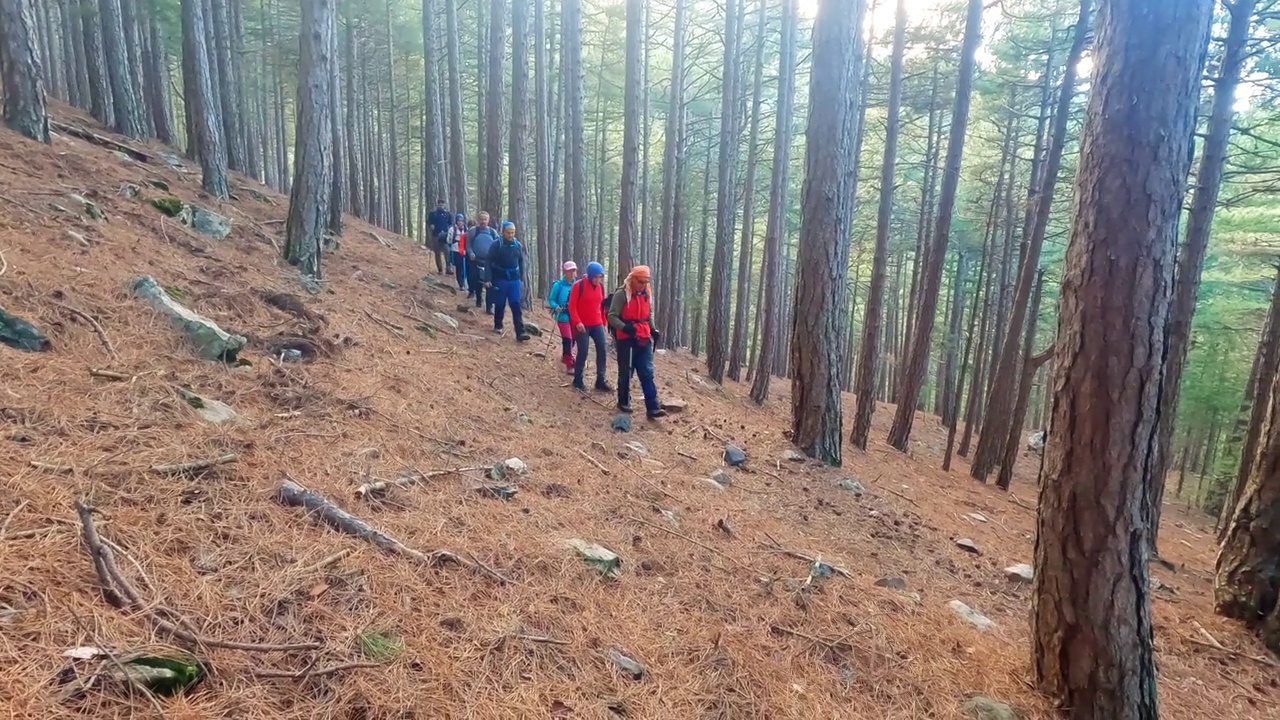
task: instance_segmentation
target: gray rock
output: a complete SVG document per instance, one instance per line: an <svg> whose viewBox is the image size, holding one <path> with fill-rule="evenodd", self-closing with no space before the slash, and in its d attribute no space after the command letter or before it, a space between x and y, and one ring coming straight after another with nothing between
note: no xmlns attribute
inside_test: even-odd
<svg viewBox="0 0 1280 720"><path fill-rule="evenodd" d="M995 623L984 615L957 599L948 601L947 606L963 620L980 630L984 631L996 628Z"/></svg>
<svg viewBox="0 0 1280 720"><path fill-rule="evenodd" d="M130 183L126 183L121 185L119 190L119 194L124 197L130 199L137 199L141 194L141 189L136 184Z"/></svg>
<svg viewBox="0 0 1280 720"><path fill-rule="evenodd" d="M398 284L390 280L383 280L380 284L383 289L388 290L395 290L399 288Z"/></svg>
<svg viewBox="0 0 1280 720"><path fill-rule="evenodd" d="M476 492L483 495L504 500L511 500L518 494L518 488L512 485L506 484L487 484L475 488Z"/></svg>
<svg viewBox="0 0 1280 720"><path fill-rule="evenodd" d="M906 588L906 582L904 578L893 576L888 576L876 580L874 584L875 586L898 590L902 590Z"/></svg>
<svg viewBox="0 0 1280 720"><path fill-rule="evenodd" d="M970 519L976 522L983 523L987 523L988 521L986 517L980 513L972 512L965 515Z"/></svg>
<svg viewBox="0 0 1280 720"><path fill-rule="evenodd" d="M285 362L301 362L303 358L303 354L300 350L293 348L286 348L280 351L281 360Z"/></svg>
<svg viewBox="0 0 1280 720"><path fill-rule="evenodd" d="M135 279L131 286L133 294L144 300L169 317L173 326L184 334L196 347L201 357L211 360L220 360L230 363L236 362L238 353L248 343L245 337L228 333L212 321L190 310L177 302L150 276L142 276Z"/></svg>
<svg viewBox="0 0 1280 720"><path fill-rule="evenodd" d="M208 209L188 204L184 207L182 212L179 216L180 221L198 232L216 239L223 239L231 233L231 221L227 218Z"/></svg>
<svg viewBox="0 0 1280 720"><path fill-rule="evenodd" d="M854 494L860 497L865 493L865 489L861 483L855 479L846 477L840 480L838 484L841 488Z"/></svg>
<svg viewBox="0 0 1280 720"><path fill-rule="evenodd" d="M628 433L632 431L632 420L630 415L623 413L616 414L611 423L611 427L614 431Z"/></svg>
<svg viewBox="0 0 1280 720"><path fill-rule="evenodd" d="M164 180L157 178L148 178L145 182L152 187L167 192L170 190L169 184Z"/></svg>
<svg viewBox="0 0 1280 720"><path fill-rule="evenodd" d="M1034 579L1034 570L1031 565L1023 563L1004 568L1005 577L1011 582L1018 583L1031 583Z"/></svg>
<svg viewBox="0 0 1280 720"><path fill-rule="evenodd" d="M631 679L637 681L642 680L645 674L645 668L639 662L616 649L610 651L609 658L614 665Z"/></svg>
<svg viewBox="0 0 1280 720"><path fill-rule="evenodd" d="M1019 720L1020 716L1012 707L1007 704L997 701L985 696L977 695L970 698L963 703L960 708L962 714L975 720Z"/></svg>
<svg viewBox="0 0 1280 720"><path fill-rule="evenodd" d="M159 157L164 164L171 169L184 173L188 171L181 158L177 155L170 152L160 152Z"/></svg>
<svg viewBox="0 0 1280 720"><path fill-rule="evenodd" d="M722 485L715 480L711 478L701 478L701 482L705 484L714 489L722 491L726 489L726 486Z"/></svg>
<svg viewBox="0 0 1280 720"><path fill-rule="evenodd" d="M122 162L131 163L134 161L130 156L125 153L118 150L111 150L110 153Z"/></svg>
<svg viewBox="0 0 1280 720"><path fill-rule="evenodd" d="M955 541L955 545L961 549L972 554L981 555L982 551L972 539L966 538L961 538L956 540Z"/></svg>
<svg viewBox="0 0 1280 720"><path fill-rule="evenodd" d="M783 454L783 459L790 462L795 462L799 463L803 462L808 458L802 453L793 449L788 449Z"/></svg>
<svg viewBox="0 0 1280 720"><path fill-rule="evenodd" d="M530 321L526 320L523 323L524 329L527 334L534 337L542 337L544 333L543 329L538 325Z"/></svg>
<svg viewBox="0 0 1280 720"><path fill-rule="evenodd" d="M457 330L460 326L459 322L454 318L442 312L435 312L434 316L452 329Z"/></svg>
<svg viewBox="0 0 1280 720"><path fill-rule="evenodd" d="M747 460L747 455L742 449L734 445L730 444L725 447L724 454L724 462L729 465L736 467L744 465Z"/></svg>
<svg viewBox="0 0 1280 720"><path fill-rule="evenodd" d="M660 401L660 407L670 413L677 413L682 412L687 408L687 404L683 399L677 398L669 398Z"/></svg>
<svg viewBox="0 0 1280 720"><path fill-rule="evenodd" d="M718 469L711 474L710 481L723 488L729 487L733 484L733 480L730 474L721 469Z"/></svg>
<svg viewBox="0 0 1280 720"><path fill-rule="evenodd" d="M79 205L83 214L94 220L106 220L108 215L94 202L78 194L72 193L67 196L68 198Z"/></svg>
<svg viewBox="0 0 1280 720"><path fill-rule="evenodd" d="M643 457L648 455L647 448L641 443L637 441L632 441L625 443L624 447L639 456Z"/></svg>
<svg viewBox="0 0 1280 720"><path fill-rule="evenodd" d="M42 352L48 349L50 342L46 336L30 322L8 313L0 307L0 344L30 352Z"/></svg>
<svg viewBox="0 0 1280 720"><path fill-rule="evenodd" d="M185 403L199 416L204 420L213 424L235 423L240 421L240 417L233 408L219 401L199 395L183 387L175 386L175 390Z"/></svg>

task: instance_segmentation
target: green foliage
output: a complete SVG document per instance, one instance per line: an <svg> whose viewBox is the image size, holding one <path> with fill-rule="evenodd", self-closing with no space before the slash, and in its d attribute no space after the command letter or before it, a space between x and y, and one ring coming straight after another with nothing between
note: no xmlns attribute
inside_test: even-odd
<svg viewBox="0 0 1280 720"><path fill-rule="evenodd" d="M367 658L376 662L389 662L397 657L403 650L403 641L389 630L368 629L357 635L357 645L360 652Z"/></svg>
<svg viewBox="0 0 1280 720"><path fill-rule="evenodd" d="M169 217L176 217L181 214L186 204L180 199L176 197L168 196L169 197L155 198L150 201L152 206L164 214Z"/></svg>

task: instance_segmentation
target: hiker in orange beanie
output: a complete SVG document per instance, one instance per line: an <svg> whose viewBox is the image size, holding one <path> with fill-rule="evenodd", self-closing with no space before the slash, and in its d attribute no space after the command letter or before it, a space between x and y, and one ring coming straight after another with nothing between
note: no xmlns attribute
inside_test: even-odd
<svg viewBox="0 0 1280 720"><path fill-rule="evenodd" d="M651 420L667 415L659 404L654 376L654 344L661 336L651 325L650 268L641 264L631 270L622 286L613 294L608 313L608 323L615 335L618 366L618 410L631 413L630 396L630 379L633 371L639 378L645 402L646 415Z"/></svg>

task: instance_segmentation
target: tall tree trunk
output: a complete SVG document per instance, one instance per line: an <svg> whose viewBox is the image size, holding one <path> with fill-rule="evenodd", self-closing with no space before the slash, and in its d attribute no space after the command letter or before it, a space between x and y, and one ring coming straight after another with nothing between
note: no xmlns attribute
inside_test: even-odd
<svg viewBox="0 0 1280 720"><path fill-rule="evenodd" d="M101 23L102 49L109 86L113 111L113 131L138 140L143 137L141 114L132 76L126 46L124 27L121 19L120 0L98 0Z"/></svg>
<svg viewBox="0 0 1280 720"><path fill-rule="evenodd" d="M176 145L176 137L170 108L169 73L168 55L159 28L159 23L154 13L148 13L146 30L148 38L143 60L145 96L156 136L163 144Z"/></svg>
<svg viewBox="0 0 1280 720"><path fill-rule="evenodd" d="M679 144L679 128L683 105L686 0L675 0L675 24L671 74L669 86L664 149L661 206L660 248L661 256L660 264L666 275L658 280L659 301L658 306L659 327L666 332L663 336L664 345L669 348L677 347L679 339L674 331L679 312L676 306L677 289L681 286L674 271L680 252L674 218L674 208L677 197L677 152Z"/></svg>
<svg viewBox="0 0 1280 720"><path fill-rule="evenodd" d="M1043 461L1044 479L1040 494L1033 592L1033 668L1040 690L1075 718L1154 720L1158 717L1151 606L1146 555L1147 512L1143 469L1150 461L1157 427L1162 366L1175 253L1174 233L1189 166L1199 85L1213 4L1210 0L1109 0L1098 13L1091 94L1082 135L1072 235L1063 270L1053 411Z"/></svg>
<svg viewBox="0 0 1280 720"><path fill-rule="evenodd" d="M707 262L709 227L709 220L711 216L710 187L712 146L708 146L704 165L702 193L703 206L701 215L702 219L700 231L697 278L697 286L694 298L695 302L690 304L691 313L696 313L690 320L692 331L691 353L696 357L702 349L706 319L705 304L707 281Z"/></svg>
<svg viewBox="0 0 1280 720"><path fill-rule="evenodd" d="M85 63L83 27L80 18L80 0L58 0L62 26L60 34L63 46L63 53L68 85L68 101L77 108L85 109L89 107L88 86Z"/></svg>
<svg viewBox="0 0 1280 720"><path fill-rule="evenodd" d="M80 0L80 15L84 40L87 76L89 88L91 114L100 124L114 127L114 120L111 91L108 84L107 71L104 66L102 38L99 20L99 12L97 0Z"/></svg>
<svg viewBox="0 0 1280 720"><path fill-rule="evenodd" d="M56 97L61 97L60 90L57 54L53 49L52 42L53 26L51 12L52 0L40 3L34 10L39 14L33 14L34 25L36 32L36 44L35 49L36 55L40 60L40 69L42 73L42 81L47 93Z"/></svg>
<svg viewBox="0 0 1280 720"><path fill-rule="evenodd" d="M346 158L344 152L344 133L342 109L341 54L339 49L337 11L335 7L333 20L329 23L328 51L331 65L328 79L329 106L327 116L330 134L329 147L333 158L329 178L330 194L326 227L327 235L334 237L340 236L343 231L343 214L346 207L346 191L345 174ZM240 0L230 0L234 8ZM251 158L254 154L250 149L247 154ZM238 67L238 62L233 62L233 67ZM239 94L244 95L241 88Z"/></svg>
<svg viewBox="0 0 1280 720"><path fill-rule="evenodd" d="M0 63L4 84L4 118L7 126L28 138L48 144L50 140L44 89L40 61L36 45L36 19L29 0L0 0Z"/></svg>
<svg viewBox="0 0 1280 720"><path fill-rule="evenodd" d="M995 238L993 218L989 217L987 230L984 234L984 244L975 283L973 298L959 374L950 410L951 416L955 421L948 426L942 469L948 473L951 469L951 464L959 422L961 403L965 390L964 384L967 374L971 376L971 384L976 385L981 376L977 360L971 365L971 353L975 342L979 311L978 305L984 294L984 288L989 289L985 297L990 298L989 285L990 264ZM997 188L993 198L991 214L995 212L1001 179L997 180ZM977 394L971 392L969 398L970 408ZM1004 157L1002 157L1000 174L1003 174ZM985 315L988 308L984 307L982 311L985 320Z"/></svg>
<svg viewBox="0 0 1280 720"><path fill-rule="evenodd" d="M502 168L504 124L503 120L504 56L506 25L506 2L502 0L490 0L489 11L488 39L482 51L488 68L486 93L484 97L485 109L485 170L482 176L484 184L482 196L484 209L490 212L496 225L503 216L502 189L501 174Z"/></svg>
<svg viewBox="0 0 1280 720"><path fill-rule="evenodd" d="M469 206L467 188L466 162L461 85L462 73L459 46L459 33L457 3L452 0L445 0L446 32L449 105L449 174L451 202L456 212L468 212Z"/></svg>
<svg viewBox="0 0 1280 720"><path fill-rule="evenodd" d="M941 140L942 122L939 104L940 78L939 64L935 61L933 65L926 135L926 147L923 160L920 203L916 234L915 251L913 255L909 289L905 299L906 313L896 313L905 317L900 334L902 342L892 345L897 350L895 380L891 385L893 398L897 399L901 392L902 368L910 354L911 335L915 322L920 275L927 253L929 241L929 221L934 203L938 171L937 164ZM901 296L901 281L899 284L898 300L894 303L900 308L903 303Z"/></svg>
<svg viewBox="0 0 1280 720"><path fill-rule="evenodd" d="M864 314L863 331L854 387L856 406L850 438L851 445L866 451L876 400L874 391L878 370L888 249L892 218L897 146L900 130L904 67L905 40L907 17L905 0L897 0L890 72L888 105L884 147L881 169L875 243L869 288Z"/></svg>
<svg viewBox="0 0 1280 720"><path fill-rule="evenodd" d="M735 217L735 174L740 130L737 115L737 96L739 63L738 50L741 40L738 5L741 0L725 0L721 100L715 241L710 281L710 293L707 302L707 366L710 379L718 383L723 381L729 341L729 308Z"/></svg>
<svg viewBox="0 0 1280 720"><path fill-rule="evenodd" d="M930 342L935 321L937 303L948 244L968 121L977 47L981 38L982 0L968 0L964 38L962 47L947 151L943 172L936 226L925 266L916 323L912 333L910 355L907 360L903 388L888 440L890 445L901 451L906 451L922 385L926 376Z"/></svg>
<svg viewBox="0 0 1280 720"><path fill-rule="evenodd" d="M182 0L184 54L190 57L189 65L192 75L192 81L186 101L187 111L193 119L192 126L195 133L195 142L202 167L202 187L208 194L224 199L229 196L227 181L227 163L216 105L213 101L213 86L209 67L211 58L206 45L207 34L204 15L204 7L200 0Z"/></svg>
<svg viewBox="0 0 1280 720"><path fill-rule="evenodd" d="M1257 0L1237 0L1224 5L1231 17L1222 62L1215 80L1213 106L1196 176L1196 184L1187 221L1186 240L1178 261L1172 306L1170 310L1168 348L1160 406L1163 410L1155 453L1147 484L1150 491L1151 527L1151 554L1157 554L1157 543L1170 445L1179 398L1182 375L1186 362L1199 285L1226 161L1236 98L1236 90L1246 56L1248 42Z"/></svg>
<svg viewBox="0 0 1280 720"><path fill-rule="evenodd" d="M984 482L995 461L1004 454L1005 439L1010 432L1009 418L1019 393L1018 384L1021 342L1028 309L1028 302L1037 273L1065 145L1068 120L1070 116L1076 76L1076 69L1086 41L1091 10L1091 0L1081 0L1072 42L1067 58L1048 142L1047 156L1039 174L1032 178L1035 213L1029 236L1024 236L1017 283L1013 298L1011 314L999 356L995 382L987 399L984 416L987 420L971 468L971 476Z"/></svg>
<svg viewBox="0 0 1280 720"><path fill-rule="evenodd" d="M949 428L955 425L956 419L952 413L952 396L955 391L957 367L957 355L961 338L961 325L964 309L964 297L963 288L968 270L968 257L963 251L958 255L951 290L951 299L949 303L946 347L942 358L936 393L937 412L944 426Z"/></svg>
<svg viewBox="0 0 1280 720"><path fill-rule="evenodd" d="M754 211L755 186L759 152L759 135L763 89L764 41L767 12L766 0L760 0L757 11L758 15L755 45L750 128L748 136L748 152L746 173L744 181L743 218L738 263L738 278L734 311L734 322L729 356L728 377L739 382L747 348L746 344L755 236Z"/></svg>
<svg viewBox="0 0 1280 720"><path fill-rule="evenodd" d="M330 78L335 71L330 54L336 14L335 0L310 0L303 4L301 26L301 51L297 107L297 123L294 178L291 191L284 252L287 261L298 268L305 278L321 279L321 243L328 219L327 205L331 195L330 183L334 181L330 142L329 113L331 109Z"/></svg>
<svg viewBox="0 0 1280 720"><path fill-rule="evenodd" d="M1044 271L1040 270L1037 274L1035 287L1030 302L1029 313L1024 332L1021 368L1016 399L1003 452L1003 457L998 475L997 486L1003 490L1008 490L1011 484L1017 454L1022 446L1022 432L1033 378L1038 368L1032 356L1043 289Z"/></svg>
<svg viewBox="0 0 1280 720"><path fill-rule="evenodd" d="M236 0L211 0L206 4L210 12L207 29L212 33L212 48L216 69L217 94L220 104L220 113L228 158L228 168L241 173L245 168L245 157L239 111L240 102L231 60L231 38L229 33L227 4Z"/></svg>
<svg viewBox="0 0 1280 720"><path fill-rule="evenodd" d="M537 290L539 297L545 297L548 291L549 281L555 274L560 264L561 254L555 250L556 239L552 230L553 208L550 151L550 132L549 115L555 106L549 95L545 0L534 0L533 54L534 74L534 105L540 111L535 113L535 163L534 178L538 265L539 269Z"/></svg>
<svg viewBox="0 0 1280 720"><path fill-rule="evenodd" d="M587 219L584 111L584 70L582 62L582 0L562 0L562 71L567 80L565 92L566 128L565 146L567 154L565 184L566 199L565 236L572 241L572 257L581 262L587 258Z"/></svg>
<svg viewBox="0 0 1280 720"><path fill-rule="evenodd" d="M635 262L635 246L639 241L637 186L641 104L641 70L643 31L643 0L626 0L625 5L626 16L624 102L624 126L619 214L617 259L615 269L617 284L620 287Z"/></svg>
<svg viewBox="0 0 1280 720"><path fill-rule="evenodd" d="M528 8L526 0L512 0L512 58L511 119L509 145L508 218L520 228L520 236L527 239L531 236L524 227L529 218L527 210L527 150L529 92L528 85ZM531 300L530 293L525 292L524 301ZM528 284L529 278L524 276L523 281Z"/></svg>
<svg viewBox="0 0 1280 720"><path fill-rule="evenodd" d="M854 152L859 74L858 55L862 52L861 21L865 7L862 0L830 0L821 4L815 19L809 97L829 99L811 106L806 134L806 164L797 265L805 269L805 282L797 284L792 335L792 440L805 454L835 466L842 461L841 354L844 342L849 243L852 227L852 179L857 170Z"/></svg>

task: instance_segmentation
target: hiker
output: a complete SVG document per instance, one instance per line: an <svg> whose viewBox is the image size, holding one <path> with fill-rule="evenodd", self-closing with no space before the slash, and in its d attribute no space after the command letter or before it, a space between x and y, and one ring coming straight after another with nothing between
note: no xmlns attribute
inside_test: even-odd
<svg viewBox="0 0 1280 720"><path fill-rule="evenodd" d="M566 373L573 374L575 365L573 354L574 336L568 305L577 274L577 265L572 261L566 261L562 266L562 277L551 286L547 300L550 311L557 325L562 341L562 362L566 367Z"/></svg>
<svg viewBox="0 0 1280 720"><path fill-rule="evenodd" d="M467 224L465 214L459 213L455 217L455 223L448 229L447 240L448 250L452 259L457 285L460 291L468 289L467 277L466 247Z"/></svg>
<svg viewBox="0 0 1280 720"><path fill-rule="evenodd" d="M488 290L489 277L488 260L491 249L498 241L498 235L489 225L490 215L482 210L477 217L477 224L467 235L467 251L466 256L469 273L469 297L475 296L475 308L484 307L486 314L492 314L494 303L494 293Z"/></svg>
<svg viewBox="0 0 1280 720"><path fill-rule="evenodd" d="M496 291L496 299L490 295L493 305L494 329L495 334L502 334L505 308L509 305L517 342L527 342L529 338L525 331L522 315L522 282L524 274L524 251L516 236L516 227L514 223L507 221L502 224L502 239L491 246L489 253L488 270L492 290Z"/></svg>
<svg viewBox="0 0 1280 720"><path fill-rule="evenodd" d="M603 283L604 269L600 263L592 262L587 265L586 277L577 281L572 287L568 307L572 329L577 341L577 353L575 361L573 388L585 392L584 373L589 344L594 342L596 351L596 373L595 390L602 392L612 391L605 378L606 361L604 304L606 296Z"/></svg>
<svg viewBox="0 0 1280 720"><path fill-rule="evenodd" d="M654 344L660 341L660 333L651 326L651 306L649 293L650 269L643 265L637 265L628 274L622 286L613 294L608 311L608 322L616 341L618 368L618 410L625 413L631 412L630 397L630 379L633 371L639 378L644 398L647 418L651 420L663 417L667 414L659 404L654 376Z"/></svg>
<svg viewBox="0 0 1280 720"><path fill-rule="evenodd" d="M447 202L443 199L437 199L437 208L428 215L428 223L430 230L429 244L434 253L437 270L438 274L443 274L447 271L452 272L453 268L452 258L447 249L447 235L454 221L453 215L447 208Z"/></svg>

